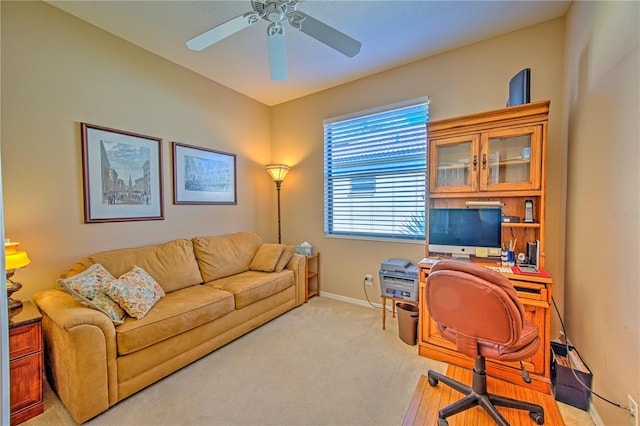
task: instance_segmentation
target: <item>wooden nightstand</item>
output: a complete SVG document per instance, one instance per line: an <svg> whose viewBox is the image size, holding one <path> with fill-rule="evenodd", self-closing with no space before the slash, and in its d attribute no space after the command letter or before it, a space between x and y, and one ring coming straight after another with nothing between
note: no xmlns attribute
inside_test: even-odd
<svg viewBox="0 0 640 426"><path fill-rule="evenodd" d="M10 365L10 394L11 398L10 407L11 415L10 419L11 425L16 425L42 413L44 409L43 400L43 353L42 330L42 316L38 310L32 302L24 301L22 310L10 319L9 330Z"/></svg>
<svg viewBox="0 0 640 426"><path fill-rule="evenodd" d="M307 303L309 298L315 296L320 296L320 254L321 253L317 252L309 256L305 256L305 279L306 283L305 294L305 303Z"/></svg>

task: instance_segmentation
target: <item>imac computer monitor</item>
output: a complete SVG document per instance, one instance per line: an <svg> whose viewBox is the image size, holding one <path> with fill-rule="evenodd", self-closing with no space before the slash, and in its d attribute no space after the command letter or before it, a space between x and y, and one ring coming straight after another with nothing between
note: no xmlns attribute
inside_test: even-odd
<svg viewBox="0 0 640 426"><path fill-rule="evenodd" d="M428 235L429 239L428 250L433 253L447 253L455 257L467 258L471 255L476 255L476 251L480 249L489 253L499 253L501 246L501 226L502 216L501 209L497 208L431 208L429 212L429 224Z"/></svg>

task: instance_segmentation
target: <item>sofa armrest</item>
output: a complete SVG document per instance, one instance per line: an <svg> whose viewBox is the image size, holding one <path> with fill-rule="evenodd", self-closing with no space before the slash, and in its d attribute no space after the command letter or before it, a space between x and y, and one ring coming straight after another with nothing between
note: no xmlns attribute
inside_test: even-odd
<svg viewBox="0 0 640 426"><path fill-rule="evenodd" d="M305 256L297 253L294 253L291 259L285 268L294 271L296 287L296 306L304 304L305 299L305 288L306 284L305 269L305 263L306 261Z"/></svg>
<svg viewBox="0 0 640 426"><path fill-rule="evenodd" d="M115 326L105 314L82 305L68 293L58 289L39 292L33 295L34 301L44 316L42 321L45 350L45 363L48 380L76 422L81 423L104 411L117 402L117 375Z"/></svg>

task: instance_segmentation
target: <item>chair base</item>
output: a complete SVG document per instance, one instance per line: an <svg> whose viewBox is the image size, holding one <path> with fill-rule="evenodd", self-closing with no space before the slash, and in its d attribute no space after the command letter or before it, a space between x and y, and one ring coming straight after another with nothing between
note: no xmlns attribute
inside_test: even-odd
<svg viewBox="0 0 640 426"><path fill-rule="evenodd" d="M438 426L444 426L448 425L446 418L476 406L480 405L496 423L502 426L509 426L509 424L495 406L499 406L529 411L529 416L539 425L544 424L544 409L539 405L497 395L488 393L486 385L486 373L485 358L481 357L475 360L473 372L473 382L471 387L455 380L440 373L430 370L428 372L428 381L431 386L435 386L441 382L462 393L466 396L462 399L444 408L439 411L438 422Z"/></svg>

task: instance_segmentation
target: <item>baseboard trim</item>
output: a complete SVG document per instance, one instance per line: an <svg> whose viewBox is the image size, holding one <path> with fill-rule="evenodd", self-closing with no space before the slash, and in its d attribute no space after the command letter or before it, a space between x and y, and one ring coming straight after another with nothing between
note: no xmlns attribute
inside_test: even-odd
<svg viewBox="0 0 640 426"><path fill-rule="evenodd" d="M605 426L605 424L602 420L592 401L590 401L589 408L589 413L596 426Z"/></svg>
<svg viewBox="0 0 640 426"><path fill-rule="evenodd" d="M322 290L320 296L345 302L365 307L378 309L382 309L382 303L376 303L370 302L363 300L349 297L327 292Z"/></svg>

